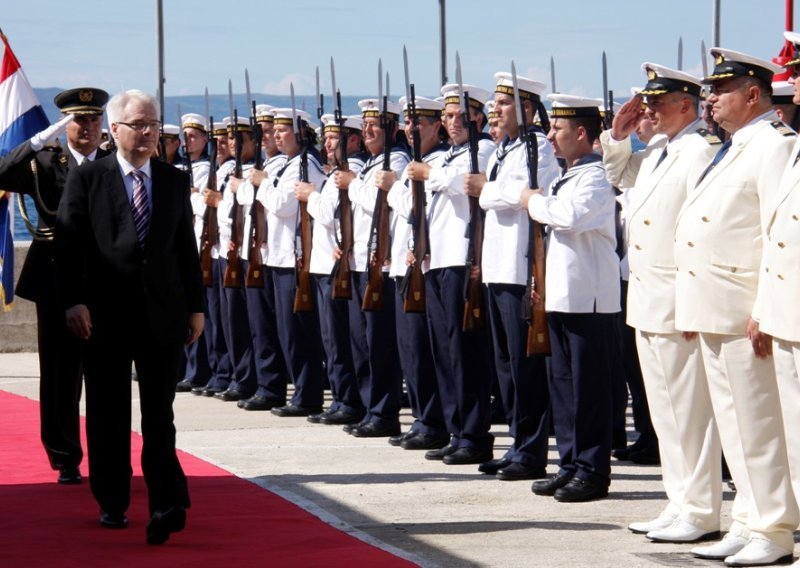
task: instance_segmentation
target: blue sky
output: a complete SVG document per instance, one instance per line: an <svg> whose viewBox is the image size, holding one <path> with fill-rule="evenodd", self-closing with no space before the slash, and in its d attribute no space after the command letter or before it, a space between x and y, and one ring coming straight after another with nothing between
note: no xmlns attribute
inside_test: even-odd
<svg viewBox="0 0 800 568"><path fill-rule="evenodd" d="M253 92L286 94L292 81L298 94L313 95L315 67L320 66L322 90L329 101L329 57L335 57L338 85L344 95L377 95L377 58L390 73L393 98L403 89L402 46L408 46L412 81L420 95L439 94L439 0L373 1L284 0L280 1L232 0L211 3L200 0L164 0L166 95L202 94L206 85L211 93L224 93L231 77L236 92L244 92L244 68L249 68ZM654 2L627 0L545 2L534 0L447 0L448 77L453 81L455 52L461 53L464 81L491 89L495 71L509 70L513 58L519 73L550 83L549 60L555 58L558 91L601 97L601 53L607 51L610 85L617 96L625 96L630 87L644 83L640 65L645 60L676 67L678 37L684 42L684 70L700 74L700 41L712 46L712 0L662 0ZM156 92L156 0L81 0L68 4L52 0L6 1L0 13L0 24L34 87L99 86L113 93L130 87ZM722 0L722 46L765 58L775 57L782 46L785 13L783 0Z"/></svg>

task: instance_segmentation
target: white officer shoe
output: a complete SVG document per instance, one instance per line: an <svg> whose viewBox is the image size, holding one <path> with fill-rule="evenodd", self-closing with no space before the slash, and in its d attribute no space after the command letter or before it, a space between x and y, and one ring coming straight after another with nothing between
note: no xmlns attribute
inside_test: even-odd
<svg viewBox="0 0 800 568"><path fill-rule="evenodd" d="M748 539L740 535L729 532L721 541L708 546L695 547L691 549L691 553L699 558L715 560L723 560L730 556L735 554L744 548L748 541Z"/></svg>
<svg viewBox="0 0 800 568"><path fill-rule="evenodd" d="M635 534L646 534L652 531L655 531L669 527L677 518L668 514L663 514L653 520L640 522L635 522L628 525L628 529Z"/></svg>
<svg viewBox="0 0 800 568"><path fill-rule="evenodd" d="M717 539L721 536L719 530L709 531L694 524L677 518L668 528L652 531L647 533L646 537L655 542L684 543L689 543Z"/></svg>
<svg viewBox="0 0 800 568"><path fill-rule="evenodd" d="M759 566L777 564L789 564L792 560L792 550L788 550L775 544L767 539L760 537L751 537L745 546L738 552L724 559L727 566Z"/></svg>

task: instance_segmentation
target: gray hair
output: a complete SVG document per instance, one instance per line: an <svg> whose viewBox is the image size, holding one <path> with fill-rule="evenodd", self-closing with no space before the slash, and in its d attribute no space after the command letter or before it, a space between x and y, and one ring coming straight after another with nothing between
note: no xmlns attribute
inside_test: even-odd
<svg viewBox="0 0 800 568"><path fill-rule="evenodd" d="M132 100L136 100L154 107L156 111L156 115L159 115L159 104L157 99L153 96L143 91L136 89L132 89L117 94L112 97L108 103L106 109L109 124L118 122L124 118L124 113L127 106Z"/></svg>

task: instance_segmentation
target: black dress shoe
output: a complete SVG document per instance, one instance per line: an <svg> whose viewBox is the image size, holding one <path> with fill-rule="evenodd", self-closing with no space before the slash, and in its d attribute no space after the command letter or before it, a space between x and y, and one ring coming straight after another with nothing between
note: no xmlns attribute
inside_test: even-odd
<svg viewBox="0 0 800 568"><path fill-rule="evenodd" d="M399 447L405 439L414 437L414 436L418 435L418 432L412 431L408 431L396 436L390 436L387 441L392 446Z"/></svg>
<svg viewBox="0 0 800 568"><path fill-rule="evenodd" d="M344 432L348 433L348 434L352 432L352 430L359 426L361 426L367 423L367 419L363 419L361 420L353 423L345 424L342 429Z"/></svg>
<svg viewBox="0 0 800 568"><path fill-rule="evenodd" d="M484 450L473 447L463 447L458 449L454 452L444 456L442 460L445 465L459 465L478 464L486 462L492 459L492 450Z"/></svg>
<svg viewBox="0 0 800 568"><path fill-rule="evenodd" d="M632 462L641 465L659 465L661 464L658 444L656 443L637 451L630 450L628 459Z"/></svg>
<svg viewBox="0 0 800 568"><path fill-rule="evenodd" d="M237 406L243 410L254 411L262 411L269 410L277 406L281 406L285 402L273 400L263 396L255 395L246 399L242 399L237 402Z"/></svg>
<svg viewBox="0 0 800 568"><path fill-rule="evenodd" d="M350 431L350 434L355 437L387 437L399 435L401 430L399 423L395 423L387 425L382 425L372 422L368 422L365 424L357 426Z"/></svg>
<svg viewBox="0 0 800 568"><path fill-rule="evenodd" d="M498 459L493 459L489 461L482 463L478 466L478 470L483 473L490 475L495 475L499 469L504 468L512 463L508 458L504 457Z"/></svg>
<svg viewBox="0 0 800 568"><path fill-rule="evenodd" d="M191 392L195 388L199 386L188 379L184 379L176 384L176 392Z"/></svg>
<svg viewBox="0 0 800 568"><path fill-rule="evenodd" d="M505 467L497 471L497 478L501 480L513 481L514 480L521 480L542 479L546 478L546 470L542 467L537 467L515 462L513 462Z"/></svg>
<svg viewBox="0 0 800 568"><path fill-rule="evenodd" d="M608 496L608 485L599 485L590 481L573 477L567 484L555 491L554 498L560 502L584 502L604 498Z"/></svg>
<svg viewBox="0 0 800 568"><path fill-rule="evenodd" d="M178 532L184 529L186 521L186 510L182 507L173 507L163 511L156 511L152 516L146 528L146 540L148 544L155 545L164 544L169 538L172 533Z"/></svg>
<svg viewBox="0 0 800 568"><path fill-rule="evenodd" d="M622 461L629 461L630 452L629 448L621 448L612 450L611 455L616 459Z"/></svg>
<svg viewBox="0 0 800 568"><path fill-rule="evenodd" d="M444 457L456 452L458 448L449 444L439 449L430 450L425 453L424 457L428 460L432 460L441 461Z"/></svg>
<svg viewBox="0 0 800 568"><path fill-rule="evenodd" d="M200 396L212 397L218 393L224 392L225 389L219 387L199 386L191 389L192 394Z"/></svg>
<svg viewBox="0 0 800 568"><path fill-rule="evenodd" d="M400 447L406 450L426 450L443 448L449 444L450 435L446 434L442 435L423 433L418 433L413 436L408 436L400 442Z"/></svg>
<svg viewBox="0 0 800 568"><path fill-rule="evenodd" d="M125 514L112 514L101 511L99 520L101 527L112 529L125 529L128 525L128 520Z"/></svg>
<svg viewBox="0 0 800 568"><path fill-rule="evenodd" d="M320 419L320 424L332 425L358 424L363 418L363 413L353 413L340 409L329 414L323 413Z"/></svg>
<svg viewBox="0 0 800 568"><path fill-rule="evenodd" d="M240 390L236 389L230 389L213 394L214 398L228 402L242 400L247 399L251 397L251 395Z"/></svg>
<svg viewBox="0 0 800 568"><path fill-rule="evenodd" d="M82 483L82 477L78 468L79 467L64 467L59 469L59 475L57 480L59 484L63 484L68 485L78 484Z"/></svg>
<svg viewBox="0 0 800 568"><path fill-rule="evenodd" d="M542 496L553 496L557 490L567 485L572 478L571 476L557 475L551 478L537 481L535 481L532 485L531 489L534 494Z"/></svg>
<svg viewBox="0 0 800 568"><path fill-rule="evenodd" d="M313 414L321 413L321 407L305 407L290 404L273 408L272 407L271 412L276 415L282 417L306 417Z"/></svg>

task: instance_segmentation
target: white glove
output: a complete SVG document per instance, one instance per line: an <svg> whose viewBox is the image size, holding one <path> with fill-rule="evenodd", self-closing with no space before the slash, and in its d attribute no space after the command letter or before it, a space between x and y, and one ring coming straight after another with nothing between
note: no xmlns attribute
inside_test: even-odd
<svg viewBox="0 0 800 568"><path fill-rule="evenodd" d="M65 131L69 123L73 121L76 115L72 114L67 114L64 118L31 137L30 142L31 146L34 151L39 151L46 145L49 143L54 143L57 138Z"/></svg>

